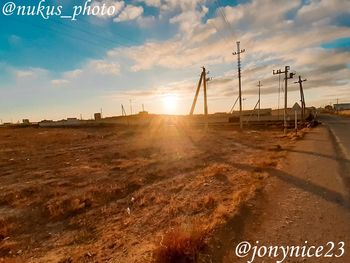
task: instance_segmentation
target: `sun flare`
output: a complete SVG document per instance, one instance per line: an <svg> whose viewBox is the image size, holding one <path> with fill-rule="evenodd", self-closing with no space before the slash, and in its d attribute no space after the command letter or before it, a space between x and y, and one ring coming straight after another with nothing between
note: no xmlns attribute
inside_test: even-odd
<svg viewBox="0 0 350 263"><path fill-rule="evenodd" d="M162 99L163 103L163 107L165 111L165 113L170 114L171 114L175 113L177 109L177 105L178 99L176 95L172 94L166 94Z"/></svg>

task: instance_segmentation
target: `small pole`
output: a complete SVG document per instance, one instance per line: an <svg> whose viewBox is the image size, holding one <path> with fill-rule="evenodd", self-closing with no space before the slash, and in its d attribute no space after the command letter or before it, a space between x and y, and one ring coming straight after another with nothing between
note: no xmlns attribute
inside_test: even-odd
<svg viewBox="0 0 350 263"><path fill-rule="evenodd" d="M338 115L339 113L339 99L337 97L337 108L336 111Z"/></svg>
<svg viewBox="0 0 350 263"><path fill-rule="evenodd" d="M258 85L259 89L259 95L258 106L259 104L258 111L258 121L260 121L260 116L261 102L261 85L262 87L261 82L260 80Z"/></svg>
<svg viewBox="0 0 350 263"><path fill-rule="evenodd" d="M132 104L132 100L131 99L129 100L130 106L130 112L131 114L129 115L133 115Z"/></svg>
<svg viewBox="0 0 350 263"><path fill-rule="evenodd" d="M298 126L297 125L297 110L295 110L295 131L297 135Z"/></svg>

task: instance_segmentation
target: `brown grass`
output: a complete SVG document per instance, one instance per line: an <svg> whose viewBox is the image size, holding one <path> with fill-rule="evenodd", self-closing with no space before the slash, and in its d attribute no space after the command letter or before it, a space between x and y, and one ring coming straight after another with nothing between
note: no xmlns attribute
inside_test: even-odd
<svg viewBox="0 0 350 263"><path fill-rule="evenodd" d="M1 219L0 217L0 243L4 238L8 237L8 236L13 229L14 227L14 220L8 219Z"/></svg>
<svg viewBox="0 0 350 263"><path fill-rule="evenodd" d="M86 208L90 207L92 204L92 200L89 198L72 198L74 199L66 198L68 199L50 201L46 206L47 211L49 216L53 218L58 218L63 217L70 216L81 211Z"/></svg>
<svg viewBox="0 0 350 263"><path fill-rule="evenodd" d="M104 262L114 258L119 262L194 262L202 260L207 252L204 241L205 236L209 247L211 235L217 227L224 225L238 213L240 208L253 197L257 186L263 185L266 167L275 166L284 153L287 138L276 132L237 133L231 130L206 130L167 126L131 131L120 129L44 129L0 130L0 162L1 170L0 217L8 222L0 222L0 234L11 238L0 241L0 249L5 260L16 258L27 262L34 258L33 262L56 262L60 259L68 260L63 262L91 262L93 257L84 258L85 253L95 251L94 262ZM179 228L173 231L174 226L181 226L198 219L200 228ZM160 244L159 238L165 236ZM17 250L24 252L16 255Z"/></svg>
<svg viewBox="0 0 350 263"><path fill-rule="evenodd" d="M198 262L199 253L204 249L205 245L205 241L206 231L197 228L189 230L182 228L178 228L167 233L160 245L154 252L154 263L194 263Z"/></svg>

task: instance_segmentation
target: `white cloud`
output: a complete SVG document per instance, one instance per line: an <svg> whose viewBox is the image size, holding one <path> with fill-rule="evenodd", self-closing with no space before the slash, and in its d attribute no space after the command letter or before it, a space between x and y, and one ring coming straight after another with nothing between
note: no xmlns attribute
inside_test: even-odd
<svg viewBox="0 0 350 263"><path fill-rule="evenodd" d="M108 62L104 60L92 60L91 62L90 60L89 66L92 70L98 73L108 75L108 74L113 75L119 75L120 73L120 66L118 63L112 62Z"/></svg>
<svg viewBox="0 0 350 263"><path fill-rule="evenodd" d="M342 13L350 13L350 1L338 0L331 0L333 1L325 0L312 0L307 4L301 7L298 11L297 15L297 19L301 20L301 22L306 23L313 23L316 21L320 21L326 19L333 18L337 16Z"/></svg>
<svg viewBox="0 0 350 263"><path fill-rule="evenodd" d="M19 78L23 78L30 77L34 76L34 72L29 70L18 70L16 73L16 77Z"/></svg>
<svg viewBox="0 0 350 263"><path fill-rule="evenodd" d="M25 69L12 69L17 80L26 79L35 79L43 75L47 75L48 71L44 69L40 68L29 68Z"/></svg>
<svg viewBox="0 0 350 263"><path fill-rule="evenodd" d="M55 80L51 80L51 84L57 86L61 86L69 83L69 81L64 79L53 79Z"/></svg>
<svg viewBox="0 0 350 263"><path fill-rule="evenodd" d="M134 20L141 16L143 14L144 10L142 6L139 6L127 5L123 10L113 21L116 22L120 22Z"/></svg>

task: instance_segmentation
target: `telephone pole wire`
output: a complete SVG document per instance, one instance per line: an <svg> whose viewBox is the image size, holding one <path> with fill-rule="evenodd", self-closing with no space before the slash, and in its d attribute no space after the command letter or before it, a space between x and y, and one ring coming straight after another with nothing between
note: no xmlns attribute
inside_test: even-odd
<svg viewBox="0 0 350 263"><path fill-rule="evenodd" d="M240 115L239 113L240 119L240 126L241 130L243 128L242 115L242 101L241 78L241 61L240 54L245 52L245 49L240 50L240 41L238 41L236 42L237 46L237 52L234 52L233 55L237 55L238 65L238 70L239 88L239 97Z"/></svg>

